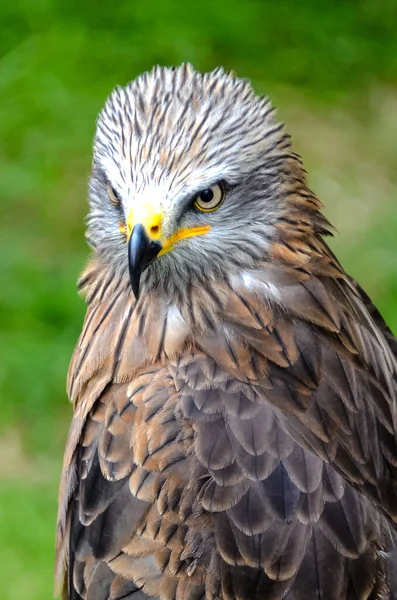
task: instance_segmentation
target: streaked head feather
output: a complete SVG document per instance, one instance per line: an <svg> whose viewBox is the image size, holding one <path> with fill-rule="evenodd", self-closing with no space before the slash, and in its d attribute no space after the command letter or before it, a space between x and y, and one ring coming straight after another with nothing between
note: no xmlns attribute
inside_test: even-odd
<svg viewBox="0 0 397 600"><path fill-rule="evenodd" d="M269 100L256 95L249 83L219 69L205 74L197 73L190 64L185 64L177 68L156 67L149 73L145 73L123 88L119 87L113 91L99 116L94 146L93 172L90 187L90 213L88 221L88 240L117 273L125 273L127 268L125 237L119 230L119 224L135 204L152 197L160 201L164 214L163 230L169 237L180 227L210 225L211 231L198 239L191 238L178 243L173 251L157 259L148 269L143 279L143 286L179 290L203 281L236 273L243 267L253 267L271 252L280 235L277 225L289 211L288 197L305 187L305 178L299 158L290 149L289 137L274 117L274 111ZM220 209L210 214L199 214L191 209L193 195L222 179L228 186L227 198ZM120 207L115 207L109 201L106 189L107 183L112 186L120 198Z"/></svg>

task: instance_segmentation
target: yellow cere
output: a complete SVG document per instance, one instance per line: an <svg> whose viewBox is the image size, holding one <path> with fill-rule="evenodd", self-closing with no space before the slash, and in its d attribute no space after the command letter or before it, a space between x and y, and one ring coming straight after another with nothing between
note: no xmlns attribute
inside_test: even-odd
<svg viewBox="0 0 397 600"><path fill-rule="evenodd" d="M160 240L161 234L161 228L163 217L163 213L160 206L154 203L145 203L130 210L126 220L128 235L130 235L133 229L136 224L142 224L151 240Z"/></svg>
<svg viewBox="0 0 397 600"><path fill-rule="evenodd" d="M175 244L183 239L200 235L207 233L210 229L209 225L186 228L181 229L175 233L166 240L162 239L162 230L163 212L158 204L150 203L146 203L130 210L126 220L126 227L120 226L120 230L129 237L133 229L136 224L141 224L144 228L149 238L152 240L160 241L162 245L162 249L157 256L160 256L171 250Z"/></svg>

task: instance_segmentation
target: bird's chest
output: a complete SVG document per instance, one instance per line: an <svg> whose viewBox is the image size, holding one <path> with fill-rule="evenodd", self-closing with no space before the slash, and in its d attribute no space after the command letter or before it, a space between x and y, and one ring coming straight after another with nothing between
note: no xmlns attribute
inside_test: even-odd
<svg viewBox="0 0 397 600"><path fill-rule="evenodd" d="M255 564L258 551L253 548L240 550L238 546L242 541L259 540L262 532L268 531L270 540L279 538L278 530L293 529L291 523L301 503L300 492L289 478L284 476L286 468L292 468L296 448L292 439L282 428L277 416L255 387L232 378L211 359L198 351L173 363L155 366L141 374L129 387L129 396L136 409L132 438L132 445L136 470L131 478L130 489L138 498L154 502L150 517L162 533L173 531L172 537L166 543L178 568L189 572L189 582L201 584L212 568L215 582L222 561L238 561L242 564ZM272 543L266 538L262 552L267 553Z"/></svg>
<svg viewBox="0 0 397 600"><path fill-rule="evenodd" d="M243 498L249 488L275 471L282 460L287 459L294 449L294 441L283 429L276 413L256 387L233 378L211 358L197 351L173 362L156 365L140 374L128 389L129 398L136 408L132 438L134 462L147 470L160 473L166 487L172 482L180 491L180 501L194 504L196 515L230 509ZM273 501L285 503L283 499L273 490ZM291 511L296 500L295 495L291 494ZM290 510L283 505L283 510Z"/></svg>

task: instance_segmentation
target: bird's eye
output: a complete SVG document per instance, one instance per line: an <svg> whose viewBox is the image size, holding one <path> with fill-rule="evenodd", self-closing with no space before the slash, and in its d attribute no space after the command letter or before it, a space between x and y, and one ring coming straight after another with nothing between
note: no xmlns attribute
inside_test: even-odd
<svg viewBox="0 0 397 600"><path fill-rule="evenodd" d="M209 188L205 189L198 193L194 200L194 206L198 209L203 212L210 212L218 208L222 203L225 197L225 190L222 184L218 183Z"/></svg>
<svg viewBox="0 0 397 600"><path fill-rule="evenodd" d="M110 200L113 205L117 207L120 206L120 196L109 183L107 186L107 192Z"/></svg>

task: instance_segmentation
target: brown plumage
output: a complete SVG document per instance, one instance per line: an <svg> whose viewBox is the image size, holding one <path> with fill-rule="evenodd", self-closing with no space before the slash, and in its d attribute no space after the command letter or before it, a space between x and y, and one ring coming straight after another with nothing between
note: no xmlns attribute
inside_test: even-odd
<svg viewBox="0 0 397 600"><path fill-rule="evenodd" d="M95 252L79 283L87 303L87 315L69 370L68 391L74 407L60 490L57 547L57 587L69 600L200 600L302 600L391 599L397 510L397 447L396 438L397 342L362 289L345 272L322 238L331 232L317 198L308 188L299 157L290 150L289 139L273 119L268 101L256 98L248 84L218 71L202 76L185 65L176 70L158 68L111 96L100 118L95 146L88 238ZM137 218L129 216L150 190L150 203L161 197L161 221L151 212L138 241L152 236L165 249L173 234L209 224L211 231L176 242L137 275L132 239L138 235ZM200 189L214 189L217 180L225 190L223 202L214 213L193 211L186 198L197 199ZM131 282L139 298L135 299L129 282L126 238L128 242ZM174 216L179 197L184 207ZM110 184L113 189L111 203L106 193ZM229 151L221 144L229 136Z"/></svg>

